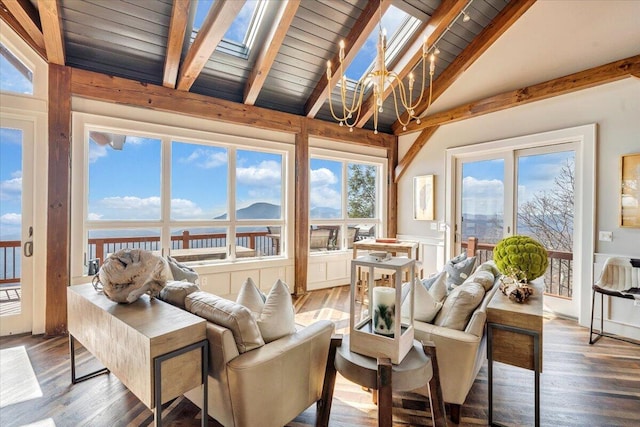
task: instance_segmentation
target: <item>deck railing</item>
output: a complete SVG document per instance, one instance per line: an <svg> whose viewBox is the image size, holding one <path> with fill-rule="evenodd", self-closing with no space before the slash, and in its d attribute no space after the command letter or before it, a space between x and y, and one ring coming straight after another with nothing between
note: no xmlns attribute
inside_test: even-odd
<svg viewBox="0 0 640 427"><path fill-rule="evenodd" d="M557 297L572 299L573 265L573 255L571 252L555 251L548 251L548 258L549 264L546 272L544 276L545 294ZM470 248L466 253L474 253L477 257L477 264L479 264L493 259L493 250L496 244L482 243L471 238L466 242L462 242L462 248L466 250Z"/></svg>
<svg viewBox="0 0 640 427"><path fill-rule="evenodd" d="M140 237L122 237L92 238L88 239L88 259L99 258L102 265L106 254L112 253L124 248L134 248L155 251L160 251L160 236L142 236ZM192 234L187 230L180 235L171 236L171 249L186 249L227 247L227 235L224 233ZM236 246L240 246L254 250L257 256L275 255L276 251L271 238L267 237L267 231L261 232L244 232L236 233Z"/></svg>
<svg viewBox="0 0 640 427"><path fill-rule="evenodd" d="M21 254L20 250L21 246L21 241L17 240L12 241L0 241L0 261L2 265L0 269L0 285L20 283L20 278Z"/></svg>

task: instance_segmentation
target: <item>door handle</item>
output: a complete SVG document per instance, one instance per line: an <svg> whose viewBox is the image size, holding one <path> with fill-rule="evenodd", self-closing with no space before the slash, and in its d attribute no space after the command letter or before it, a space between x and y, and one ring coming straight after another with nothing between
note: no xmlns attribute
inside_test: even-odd
<svg viewBox="0 0 640 427"><path fill-rule="evenodd" d="M29 257L33 256L33 243L32 241L28 241L24 243L23 249L24 255L25 257Z"/></svg>

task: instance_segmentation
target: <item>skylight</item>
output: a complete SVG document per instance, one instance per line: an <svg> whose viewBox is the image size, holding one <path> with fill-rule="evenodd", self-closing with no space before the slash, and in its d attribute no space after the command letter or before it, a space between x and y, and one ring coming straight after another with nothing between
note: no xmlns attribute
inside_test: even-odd
<svg viewBox="0 0 640 427"><path fill-rule="evenodd" d="M216 50L238 56L247 57L254 40L266 7L266 0L247 0L237 16L224 36ZM195 38L215 0L198 0L193 25L192 42Z"/></svg>
<svg viewBox="0 0 640 427"><path fill-rule="evenodd" d="M418 19L391 5L382 17L382 27L386 30L387 38L387 55L386 60L387 64L391 62L421 23ZM347 78L353 81L358 81L373 68L373 64L376 56L379 30L377 25L364 43L352 62L345 72Z"/></svg>

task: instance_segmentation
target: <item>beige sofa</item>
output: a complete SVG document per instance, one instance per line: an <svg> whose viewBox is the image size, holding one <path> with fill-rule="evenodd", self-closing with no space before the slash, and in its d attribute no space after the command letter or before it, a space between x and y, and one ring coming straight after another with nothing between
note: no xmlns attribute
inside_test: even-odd
<svg viewBox="0 0 640 427"><path fill-rule="evenodd" d="M493 285L484 295L480 304L473 312L464 330L458 330L418 321L414 321L414 336L417 340L434 342L436 348L443 399L448 404L451 419L454 423L459 424L460 409L483 363L487 359L485 326L486 322L486 308L490 300L498 288L499 275L496 269ZM464 282L474 281L475 273Z"/></svg>

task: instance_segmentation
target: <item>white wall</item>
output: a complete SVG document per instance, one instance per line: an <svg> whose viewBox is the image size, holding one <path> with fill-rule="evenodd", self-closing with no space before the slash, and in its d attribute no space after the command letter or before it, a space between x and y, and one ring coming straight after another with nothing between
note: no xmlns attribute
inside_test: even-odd
<svg viewBox="0 0 640 427"><path fill-rule="evenodd" d="M412 220L412 178L417 175L435 174L436 220L443 221L445 213L445 150L449 148L566 128L593 123L597 123L596 186L596 230L613 231L613 242L595 242L596 252L600 254L613 254L640 257L640 229L622 228L618 225L620 176L619 163L620 155L640 152L640 79L630 78L578 92L443 126L435 134L414 160L399 181L398 190L398 234L443 239L443 233L431 230L428 222ZM611 314L617 319L623 318L630 319L633 327L626 326L617 330L635 338L640 338L640 307L633 307L632 301L623 301L615 305L616 313ZM588 322L589 304L593 277L581 284L583 306L581 312L582 323ZM418 133L400 137L400 152L404 154ZM594 254L589 254L592 263Z"/></svg>

